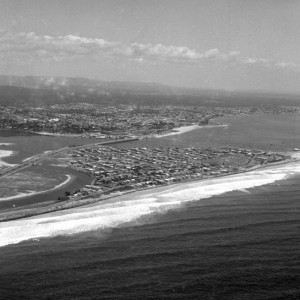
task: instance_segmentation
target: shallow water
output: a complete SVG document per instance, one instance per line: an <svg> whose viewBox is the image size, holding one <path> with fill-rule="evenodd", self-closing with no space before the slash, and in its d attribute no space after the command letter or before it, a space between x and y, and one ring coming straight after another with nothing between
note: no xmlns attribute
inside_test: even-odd
<svg viewBox="0 0 300 300"><path fill-rule="evenodd" d="M126 222L130 222L146 215L164 212L174 209L180 208L190 201L198 201L215 195L219 195L231 191L240 190L248 192L247 189L272 183L294 175L300 174L300 161L277 165L268 168L255 170L250 172L211 179L207 180L178 184L151 190L148 190L119 197L106 201L100 202L88 207L81 207L39 216L27 219L8 222L0 224L0 246L35 238L56 236L57 235L66 235L98 229L113 228Z"/></svg>
<svg viewBox="0 0 300 300"><path fill-rule="evenodd" d="M147 139L134 143L131 142L113 145L120 148L141 147L218 147L227 147L236 148L240 147L252 149L258 149L274 151L290 151L295 148L300 148L300 114L263 115L259 114L255 115L239 115L229 118L222 118L217 122L228 124L228 126L218 127L205 127L188 132L184 134L164 137L156 139Z"/></svg>
<svg viewBox="0 0 300 300"><path fill-rule="evenodd" d="M90 177L82 172L78 172L74 169L61 167L53 167L50 163L46 162L39 166L35 166L27 169L20 173L16 173L15 175L1 179L0 186L0 212L13 207L23 207L28 205L50 201L56 201L59 196L63 196L66 191L73 191L91 182ZM38 192L37 194L29 195L8 200L6 200L8 197L16 195L28 194L30 192ZM72 178L65 184L61 184L70 176Z"/></svg>
<svg viewBox="0 0 300 300"><path fill-rule="evenodd" d="M9 137L0 137L0 149L14 151L14 155L1 159L5 162L14 164L20 163L25 159L32 156L43 153L45 151L56 150L67 146L74 145L81 145L93 143L99 143L103 140L99 139L90 139L70 137L62 137L40 136L11 136ZM4 146L3 144L9 144Z"/></svg>
<svg viewBox="0 0 300 300"><path fill-rule="evenodd" d="M183 184L124 196L88 206L7 223L0 224L0 299L231 299L300 299L300 237L299 233L300 221L300 166L298 162L266 169L212 180L208 182ZM170 143L190 143L199 140L199 134L195 131L183 135L176 141L169 137L156 140L169 139ZM298 141L293 139L298 131L288 135L282 131L279 136L285 136L286 149ZM282 143L275 135L264 142L266 147L271 143ZM242 137L233 135L230 143L239 144ZM212 139L215 129L206 138Z"/></svg>
<svg viewBox="0 0 300 300"><path fill-rule="evenodd" d="M59 235L55 237L28 241L0 248L0 292L3 299L299 299L300 261L299 211L300 213L299 190L300 177L294 177L283 181L250 189L248 194L242 191L228 193L199 201L189 202L182 206L163 213L148 214L125 223L113 226L70 235Z"/></svg>

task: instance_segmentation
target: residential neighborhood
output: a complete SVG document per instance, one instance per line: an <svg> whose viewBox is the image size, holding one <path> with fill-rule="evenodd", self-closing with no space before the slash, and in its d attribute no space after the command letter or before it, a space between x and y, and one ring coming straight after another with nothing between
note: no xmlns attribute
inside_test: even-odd
<svg viewBox="0 0 300 300"><path fill-rule="evenodd" d="M156 134L160 134L178 127L193 125L207 125L216 118L223 116L230 116L238 114L269 113L277 113L294 112L298 109L294 107L267 107L263 106L259 107L251 107L246 106L242 107L206 106L182 106L170 105L142 106L137 104L127 105L108 105L85 103L71 103L69 104L57 104L38 107L30 107L26 106L16 107L14 106L0 107L0 130L23 131L29 134L74 134L80 137L87 138L97 138L101 139L110 138L123 138L135 136L141 137L147 135Z"/></svg>
<svg viewBox="0 0 300 300"><path fill-rule="evenodd" d="M79 190L73 191L67 198L72 198L89 195L94 193L126 190L134 189L147 188L183 181L201 179L245 171L253 167L272 162L279 162L289 158L289 156L282 154L266 152L260 150L234 149L208 149L189 147L191 148L157 148L153 149L143 148L121 149L105 146L93 146L69 151L67 155L67 162L75 169L89 174L91 178L91 184Z"/></svg>

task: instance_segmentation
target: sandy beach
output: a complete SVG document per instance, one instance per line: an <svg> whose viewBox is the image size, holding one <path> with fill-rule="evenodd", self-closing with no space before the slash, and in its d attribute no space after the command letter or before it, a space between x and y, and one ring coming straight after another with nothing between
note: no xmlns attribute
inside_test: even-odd
<svg viewBox="0 0 300 300"><path fill-rule="evenodd" d="M0 246L18 242L35 238L63 235L69 235L82 232L96 230L100 228L113 228L128 222L136 222L144 216L155 214L160 214L175 209L182 209L188 202L195 201L200 201L216 195L220 195L228 192L237 191L244 193L251 193L251 188L257 187L273 183L300 174L300 165L299 156L298 152L295 156L297 160L254 170L248 172L190 182L187 182L124 194L120 196L112 197L104 201L100 199L91 199L92 203L88 205L61 210L54 211L41 215L37 215L29 218L0 223ZM70 201L70 208L72 204Z"/></svg>
<svg viewBox="0 0 300 300"><path fill-rule="evenodd" d="M169 136L182 134L196 129L207 128L224 127L229 126L225 124L226 125L210 125L202 126L198 125L184 126L176 128L175 128L170 132L168 132L164 134L158 134L153 136L153 137L158 138L166 137Z"/></svg>
<svg viewBox="0 0 300 300"><path fill-rule="evenodd" d="M153 135L153 137L158 138L174 135L182 134L196 129L199 128L201 128L201 126L197 125L193 125L189 126L184 126L176 128L175 128L170 132L165 133L163 134L159 134Z"/></svg>
<svg viewBox="0 0 300 300"><path fill-rule="evenodd" d="M5 162L1 160L1 158L6 157L12 156L14 153L14 151L10 150L4 150L0 149L0 168L3 167L7 166L11 166L14 164L10 164ZM0 147L2 145L10 145L7 143L0 143Z"/></svg>
<svg viewBox="0 0 300 300"><path fill-rule="evenodd" d="M122 200L133 199L140 200L147 199L151 199L157 203L161 203L165 201L165 199L169 199L176 203L181 202L196 201L203 198L207 198L216 195L222 194L227 192L239 190L245 192L250 188L272 183L279 180L282 180L290 176L300 174L300 153L289 153L295 159L284 162L280 162L272 164L263 165L241 173L227 175L199 180L177 183L154 188L137 191L131 194L121 196L114 199L113 198L105 202L118 202ZM90 205L91 207L99 205L98 202Z"/></svg>
<svg viewBox="0 0 300 300"><path fill-rule="evenodd" d="M80 137L83 135L81 134L65 134L59 133L43 132L31 132L38 135L48 136L61 137Z"/></svg>

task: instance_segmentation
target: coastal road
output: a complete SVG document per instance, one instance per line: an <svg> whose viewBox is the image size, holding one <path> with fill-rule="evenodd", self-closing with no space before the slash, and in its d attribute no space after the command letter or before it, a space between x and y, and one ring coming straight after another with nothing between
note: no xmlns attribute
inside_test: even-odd
<svg viewBox="0 0 300 300"><path fill-rule="evenodd" d="M107 145L117 143L132 141L138 140L138 138L131 138L129 139L113 140L102 142L90 144L87 144L79 146L70 146L51 151L47 151L46 153L38 154L34 156L23 161L22 163L9 167L0 170L0 179L4 177L6 177L23 170L27 168L40 163L45 160L56 156L67 152L67 151L79 149L88 147L92 146L103 145Z"/></svg>

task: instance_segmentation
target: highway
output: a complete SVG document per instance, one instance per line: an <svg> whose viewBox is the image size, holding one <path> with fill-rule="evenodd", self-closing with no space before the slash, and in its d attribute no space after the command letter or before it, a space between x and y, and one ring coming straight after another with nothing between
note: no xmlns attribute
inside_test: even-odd
<svg viewBox="0 0 300 300"><path fill-rule="evenodd" d="M138 140L138 138L129 138L131 139L126 139L114 140L96 143L77 146L70 146L51 151L48 151L45 153L38 154L34 156L27 159L21 163L10 167L5 168L1 170L0 171L0 179L6 177L23 170L34 165L38 164L47 159L57 156L66 152L72 150L90 147L93 146L102 145L106 145L118 143Z"/></svg>

